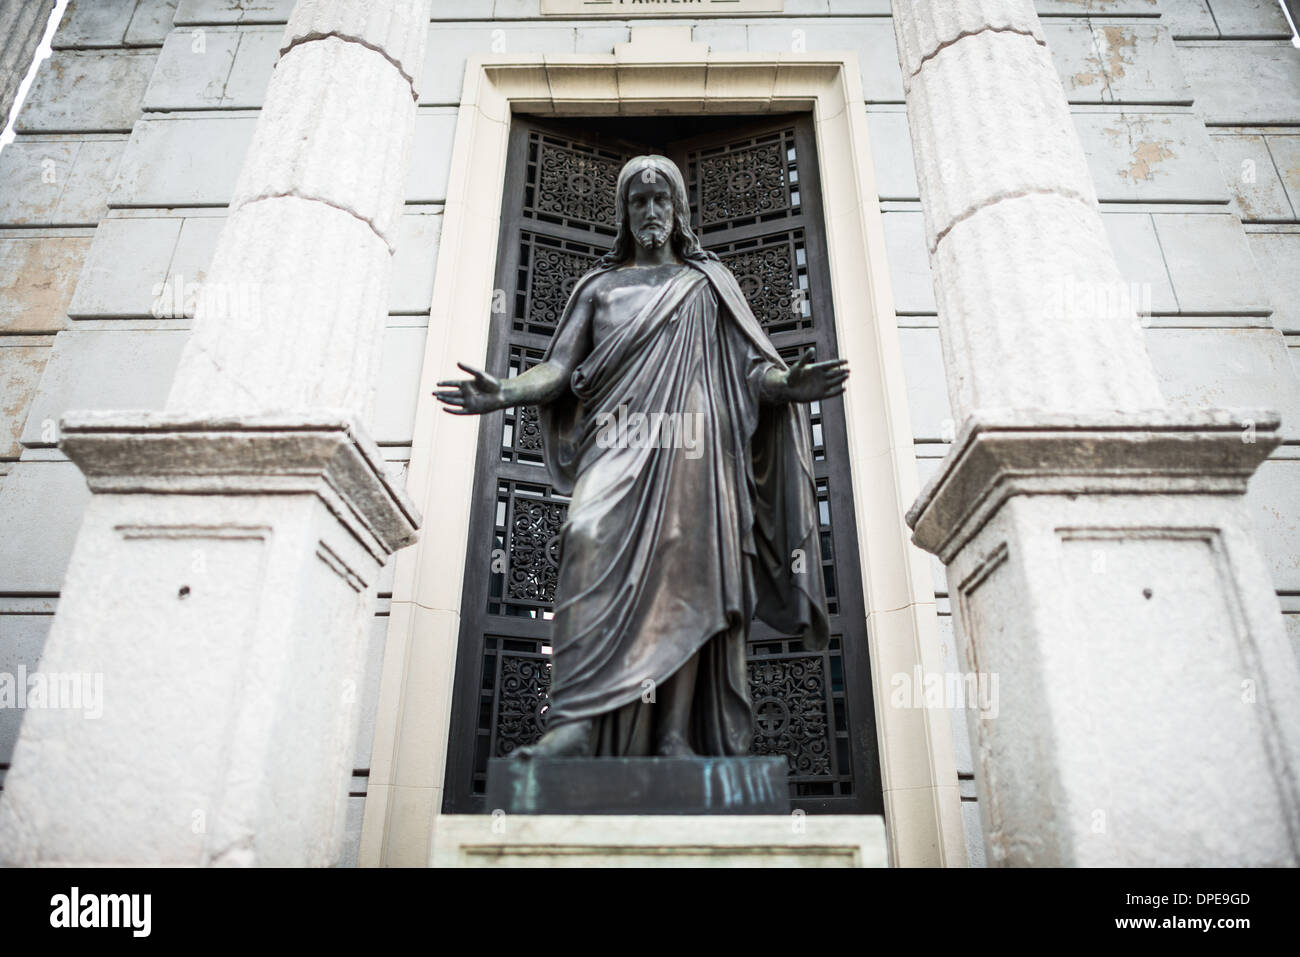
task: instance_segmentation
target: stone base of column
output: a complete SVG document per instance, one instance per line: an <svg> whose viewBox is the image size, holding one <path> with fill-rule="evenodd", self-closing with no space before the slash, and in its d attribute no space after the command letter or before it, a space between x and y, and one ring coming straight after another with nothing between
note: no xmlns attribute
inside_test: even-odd
<svg viewBox="0 0 1300 957"><path fill-rule="evenodd" d="M946 460L907 516L917 544L944 560L964 666L982 677L980 709L969 712L988 862L1001 865L1120 866L1296 865L1300 858L1300 676L1284 635L1280 608L1243 499L1249 477L1280 441L1273 413L1214 413L1052 417L1041 413L988 414L970 419Z"/></svg>
<svg viewBox="0 0 1300 957"><path fill-rule="evenodd" d="M374 584L388 554L414 540L419 517L404 493L389 481L377 450L344 415L193 420L170 414L98 413L65 417L60 447L81 467L93 492L73 554L60 604L40 665L42 675L82 689L81 707L28 707L0 805L0 861L28 865L329 865L339 858L356 731L366 629L373 611Z"/></svg>

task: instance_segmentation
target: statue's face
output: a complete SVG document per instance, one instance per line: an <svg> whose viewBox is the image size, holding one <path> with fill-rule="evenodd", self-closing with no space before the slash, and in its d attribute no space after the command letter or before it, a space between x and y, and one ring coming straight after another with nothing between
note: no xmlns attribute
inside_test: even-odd
<svg viewBox="0 0 1300 957"><path fill-rule="evenodd" d="M641 174L633 177L628 188L628 221L632 235L640 246L650 249L657 249L667 243L672 232L674 215L671 192L668 181L664 176L658 175L650 168Z"/></svg>

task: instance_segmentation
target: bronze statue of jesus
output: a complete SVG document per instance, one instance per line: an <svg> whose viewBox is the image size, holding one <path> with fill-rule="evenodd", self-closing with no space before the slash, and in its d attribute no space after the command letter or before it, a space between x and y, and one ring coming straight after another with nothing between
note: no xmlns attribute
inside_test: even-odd
<svg viewBox="0 0 1300 957"><path fill-rule="evenodd" d="M478 414L520 405L539 404L545 457L556 491L572 497L560 538L560 561L553 620L551 702L544 736L516 756L744 755L751 745L753 720L746 670L746 635L754 615L819 651L829 639L807 403L841 394L849 371L844 360L812 361L812 349L787 367L750 310L733 275L690 230L687 196L681 172L666 156L635 157L622 168L616 188L617 235L613 248L575 286L543 362L505 381L461 363L471 379L440 382L436 395L453 414Z"/></svg>

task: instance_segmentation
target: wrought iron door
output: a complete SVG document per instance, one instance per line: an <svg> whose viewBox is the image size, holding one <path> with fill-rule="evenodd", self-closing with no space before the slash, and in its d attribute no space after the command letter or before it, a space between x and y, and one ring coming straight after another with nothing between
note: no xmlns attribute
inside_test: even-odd
<svg viewBox="0 0 1300 957"><path fill-rule="evenodd" d="M757 317L787 362L811 345L820 359L837 355L812 122L805 114L756 121L751 118L595 119L535 122L517 115L512 122L487 370L497 376L517 375L541 359L576 280L613 244L615 180L623 163L634 155L657 152L675 159L686 177L694 226L703 244L731 268ZM487 761L537 739L545 728L549 674L550 611L558 575L556 547L568 501L551 490L542 460L537 408L497 412L482 418L462 609L444 802L446 813L483 813ZM753 753L787 755L793 806L809 812L879 813L882 807L865 623L842 399L811 405L812 436L822 529L821 544L832 632L828 650L814 653L756 620L751 628L748 665L755 724ZM709 131L682 139L689 126Z"/></svg>

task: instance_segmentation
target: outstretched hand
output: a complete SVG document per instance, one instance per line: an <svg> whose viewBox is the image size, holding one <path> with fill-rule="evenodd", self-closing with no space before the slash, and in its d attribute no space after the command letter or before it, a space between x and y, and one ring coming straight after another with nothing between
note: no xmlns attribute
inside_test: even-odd
<svg viewBox="0 0 1300 957"><path fill-rule="evenodd" d="M432 393L444 406L444 411L459 415L483 414L503 407L501 394L502 382L495 377L474 367L458 362L458 367L471 375L472 379L458 380L445 380L438 383L440 390Z"/></svg>
<svg viewBox="0 0 1300 957"><path fill-rule="evenodd" d="M846 359L832 359L813 363L814 349L808 348L789 368L785 375L785 380L780 390L780 398L786 401L808 402L821 400L841 394L844 390L844 384L849 375Z"/></svg>

